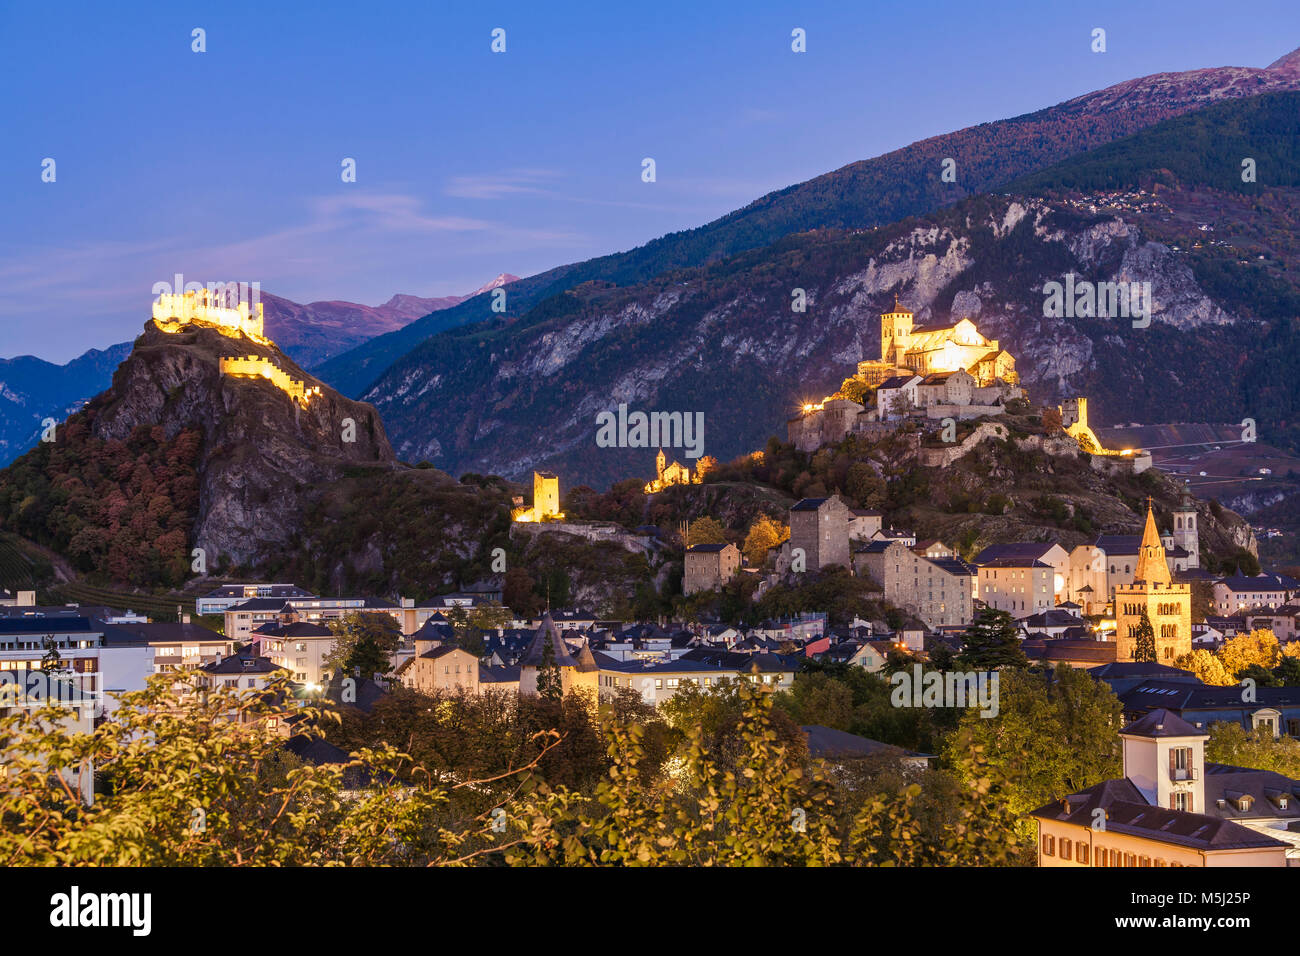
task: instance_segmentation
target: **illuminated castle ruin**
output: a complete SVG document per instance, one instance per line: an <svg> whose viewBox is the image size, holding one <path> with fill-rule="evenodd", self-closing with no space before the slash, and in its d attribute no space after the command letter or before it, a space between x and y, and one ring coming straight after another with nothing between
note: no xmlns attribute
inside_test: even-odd
<svg viewBox="0 0 1300 956"><path fill-rule="evenodd" d="M563 519L564 515L559 509L558 476L545 472L534 472L534 484L533 507L524 508L520 499L516 499L520 504L512 510L512 519L517 522L537 522Z"/></svg>
<svg viewBox="0 0 1300 956"><path fill-rule="evenodd" d="M321 394L321 386L308 386L302 381L293 378L268 358L260 356L249 356L233 358L221 357L220 362L220 372L227 375L265 378L280 389L301 406L307 406L311 398Z"/></svg>
<svg viewBox="0 0 1300 956"><path fill-rule="evenodd" d="M1067 401L1058 407L1062 426L1068 435L1078 442L1081 449L1094 455L1132 459L1134 473L1150 468L1150 454L1139 449L1114 450L1105 448L1098 437L1089 426L1088 417L1087 398L1080 397Z"/></svg>
<svg viewBox="0 0 1300 956"><path fill-rule="evenodd" d="M947 325L913 327L914 313L899 305L896 297L893 310L881 315L881 358L857 362L856 373L844 381L840 391L819 401L803 402L798 414L787 422L787 439L802 451L811 451L854 434L876 435L909 418L966 420L1005 413L1005 402L1023 397L1013 355L981 334L973 321L967 317Z"/></svg>
<svg viewBox="0 0 1300 956"><path fill-rule="evenodd" d="M251 309L246 296L240 295L238 286L218 284L211 287L179 293L162 293L152 307L152 320L162 331L175 333L189 324L214 328L231 337L245 336L262 345L273 344L264 335L263 303L257 301L255 311ZM226 305L232 292L236 293L237 303L233 308Z"/></svg>
<svg viewBox="0 0 1300 956"><path fill-rule="evenodd" d="M999 347L998 341L985 338L970 318L963 318L949 325L913 327L914 313L899 304L896 296L893 311L881 315L881 358L858 363L858 377L870 385L878 385L890 378L907 373L926 375L962 370L969 373L979 387L988 387L999 381L1014 385L1018 383L1014 357Z"/></svg>
<svg viewBox="0 0 1300 956"><path fill-rule="evenodd" d="M266 347L275 345L264 334L263 303L257 302L251 310L247 297L241 294L239 286L232 282L180 293L162 293L152 306L152 320L160 330L169 333L178 333L188 326L212 327L230 338L244 337ZM219 364L221 374L242 377L256 377L269 381L301 406L306 407L312 398L321 394L321 386L311 386L293 377L268 357L250 355L239 357L220 357ZM238 299L234 307L226 305L232 294Z"/></svg>

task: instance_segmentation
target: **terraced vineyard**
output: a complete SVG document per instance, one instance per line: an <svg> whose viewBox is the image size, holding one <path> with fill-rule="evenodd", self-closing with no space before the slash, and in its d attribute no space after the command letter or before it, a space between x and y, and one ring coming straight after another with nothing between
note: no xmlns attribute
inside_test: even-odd
<svg viewBox="0 0 1300 956"><path fill-rule="evenodd" d="M48 593L52 603L63 604L101 605L121 610L131 610L148 616L155 621L178 621L178 605L181 613L195 615L195 599L184 595L150 594L115 590L79 582L69 582L51 588Z"/></svg>
<svg viewBox="0 0 1300 956"><path fill-rule="evenodd" d="M50 574L48 563L31 555L22 547L19 538L10 534L0 534L0 588L12 591L37 589Z"/></svg>

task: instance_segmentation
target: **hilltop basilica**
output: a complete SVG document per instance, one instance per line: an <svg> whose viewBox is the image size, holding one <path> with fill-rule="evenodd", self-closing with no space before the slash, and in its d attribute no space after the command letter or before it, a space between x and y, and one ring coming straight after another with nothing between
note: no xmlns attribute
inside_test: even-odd
<svg viewBox="0 0 1300 956"><path fill-rule="evenodd" d="M1004 413L1006 401L1023 396L1012 355L981 334L973 321L967 317L946 325L914 327L914 314L895 300L893 310L881 315L881 358L858 362L855 376L845 382L845 390L818 403L805 403L799 415L787 422L787 438L804 452L844 439L850 433L892 428L909 417L964 420Z"/></svg>
<svg viewBox="0 0 1300 956"><path fill-rule="evenodd" d="M1018 383L1014 356L999 347L998 340L989 340L981 334L971 319L963 318L953 324L913 327L914 313L899 304L896 296L893 311L881 315L881 359L858 362L858 378L875 387L891 378L909 374L926 375L964 370L972 376L979 387L989 387L1000 381L1013 385Z"/></svg>

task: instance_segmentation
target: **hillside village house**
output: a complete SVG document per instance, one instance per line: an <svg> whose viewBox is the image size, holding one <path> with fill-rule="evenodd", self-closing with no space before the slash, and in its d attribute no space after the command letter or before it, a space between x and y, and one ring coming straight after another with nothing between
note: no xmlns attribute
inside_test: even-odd
<svg viewBox="0 0 1300 956"><path fill-rule="evenodd" d="M804 498L790 508L790 534L789 543L790 553L801 548L806 558L806 570L815 571L834 565L851 567L849 525L854 516L852 512L837 495L823 498Z"/></svg>
<svg viewBox="0 0 1300 956"><path fill-rule="evenodd" d="M189 670L230 655L233 651L235 642L228 637L189 622L151 622L125 624L105 625L105 643L138 641L149 645L153 651L154 672L159 673Z"/></svg>
<svg viewBox="0 0 1300 956"><path fill-rule="evenodd" d="M101 622L80 616L62 615L43 619L0 618L0 670L3 678L15 678L20 674L40 672L46 654L52 649L58 654L61 664L60 678L76 689L81 698L95 703L102 713L112 712L118 704L114 695L144 689L147 677L155 672L153 648L143 640L104 639L109 628Z"/></svg>
<svg viewBox="0 0 1300 956"><path fill-rule="evenodd" d="M1225 794L1207 805L1207 779L1219 765L1205 765L1204 742L1209 735L1169 711L1157 709L1119 731L1123 746L1123 777L1101 783L1038 808L1030 813L1038 822L1038 866L1214 867L1287 866L1292 859L1300 865L1300 843L1282 838L1287 832L1271 817L1233 819L1238 810L1228 802L1252 803L1216 788L1209 791ZM1280 810L1289 810L1300 797L1300 783L1283 779L1287 787L1265 787L1264 797ZM1243 777L1262 774L1271 783L1276 776L1260 771L1242 771Z"/></svg>
<svg viewBox="0 0 1300 956"><path fill-rule="evenodd" d="M235 643L222 635L193 624L176 622L108 624L99 619L53 607L40 617L0 617L0 670L38 670L51 647L58 655L66 678L88 699L98 699L102 714L111 713L118 705L117 695L144 689L151 674L191 670L230 654Z"/></svg>
<svg viewBox="0 0 1300 956"><path fill-rule="evenodd" d="M850 539L854 541L861 540L869 540L882 530L883 514L880 510L866 509L852 509L848 529Z"/></svg>
<svg viewBox="0 0 1300 956"><path fill-rule="evenodd" d="M73 682L58 674L52 678L41 672L22 669L4 669L0 676L0 718L22 714L26 715L24 722L33 718L52 696L69 713L57 722L58 726L73 733L89 735L93 733L101 705L98 695L81 691ZM94 804L94 767L85 761L79 765L60 768L60 774L86 807ZM42 721L41 727L54 728Z"/></svg>
<svg viewBox="0 0 1300 956"><path fill-rule="evenodd" d="M1122 687L1107 679L1121 701L1125 714L1135 719L1155 709L1166 709L1200 729L1208 729L1215 723L1231 723L1250 731L1265 733L1277 738L1283 737L1300 738L1300 687L1256 687L1252 695L1245 695L1237 684L1224 687L1204 684L1189 672L1166 666L1165 673Z"/></svg>
<svg viewBox="0 0 1300 956"><path fill-rule="evenodd" d="M1213 586L1215 608L1221 613L1227 615L1237 614L1244 610L1277 609L1288 603L1290 599L1300 593L1300 582L1282 575L1262 573L1255 576L1237 574L1216 582Z"/></svg>
<svg viewBox="0 0 1300 956"><path fill-rule="evenodd" d="M202 686L212 689L225 687L234 690L266 690L275 679L288 676L283 669L278 667L266 658L253 655L232 655L206 664L198 668Z"/></svg>
<svg viewBox="0 0 1300 956"><path fill-rule="evenodd" d="M0 607L31 607L35 605L36 592L31 590L20 590L16 592L0 589Z"/></svg>
<svg viewBox="0 0 1300 956"><path fill-rule="evenodd" d="M282 669L295 681L317 686L326 684L330 676L325 662L337 638L327 626L303 621L284 623L277 621L259 626L251 635L253 653L263 656Z"/></svg>
<svg viewBox="0 0 1300 956"><path fill-rule="evenodd" d="M866 574L882 588L885 600L917 616L930 627L969 624L973 617L973 584L977 571L940 542L931 542L911 549L898 540L877 540L858 547L854 555L854 568L857 573Z"/></svg>
<svg viewBox="0 0 1300 956"><path fill-rule="evenodd" d="M688 595L704 591L716 590L730 581L740 568L740 551L733 543L722 544L700 544L687 549L685 556L685 564L683 582L683 593Z"/></svg>
<svg viewBox="0 0 1300 956"><path fill-rule="evenodd" d="M747 655L712 652L692 653L676 660L661 663L613 662L597 652L593 655L598 663L599 690L602 695L611 696L625 689L638 691L645 703L657 706L672 697L685 686L693 685L708 689L717 686L724 678L733 682L744 680L766 690L787 690L792 686L795 668L776 655L766 654Z"/></svg>
<svg viewBox="0 0 1300 956"><path fill-rule="evenodd" d="M477 694L490 686L480 680L480 671L484 669L476 657L452 643L443 643L430 639L416 639L415 655L399 669L396 675L404 686L431 695L440 693L455 694L460 692Z"/></svg>
<svg viewBox="0 0 1300 956"><path fill-rule="evenodd" d="M1054 567L1036 558L1007 556L986 561L978 566L978 597L990 608L1008 613L1018 619L1046 611L1055 606Z"/></svg>
<svg viewBox="0 0 1300 956"><path fill-rule="evenodd" d="M1279 641L1290 641L1300 636L1300 603L1290 603L1269 611L1258 612L1245 615L1245 626L1246 630L1265 629L1272 631Z"/></svg>

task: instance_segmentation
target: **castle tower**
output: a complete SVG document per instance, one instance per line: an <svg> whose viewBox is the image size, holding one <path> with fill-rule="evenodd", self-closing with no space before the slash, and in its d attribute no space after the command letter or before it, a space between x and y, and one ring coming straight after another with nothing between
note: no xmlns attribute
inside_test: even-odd
<svg viewBox="0 0 1300 956"><path fill-rule="evenodd" d="M1199 538L1196 508L1189 500L1185 500L1173 513L1173 541L1175 545L1184 549L1189 555L1187 565L1189 569L1199 568Z"/></svg>
<svg viewBox="0 0 1300 956"><path fill-rule="evenodd" d="M1087 400L1084 396L1067 400L1058 407L1062 420L1062 427L1067 430L1076 424L1081 425L1084 429L1088 428Z"/></svg>
<svg viewBox="0 0 1300 956"><path fill-rule="evenodd" d="M536 520L541 520L545 517L559 515L559 504L558 477L552 473L542 472L534 472L534 487L533 512Z"/></svg>
<svg viewBox="0 0 1300 956"><path fill-rule="evenodd" d="M1157 663L1172 665L1175 659L1191 652L1191 585L1173 582L1149 500L1147 516L1132 584L1115 587L1116 661L1123 662L1134 660L1137 634L1144 611L1154 631Z"/></svg>
<svg viewBox="0 0 1300 956"><path fill-rule="evenodd" d="M900 366L904 365L904 357L910 345L914 314L898 303L896 294L893 311L881 315L881 361Z"/></svg>

